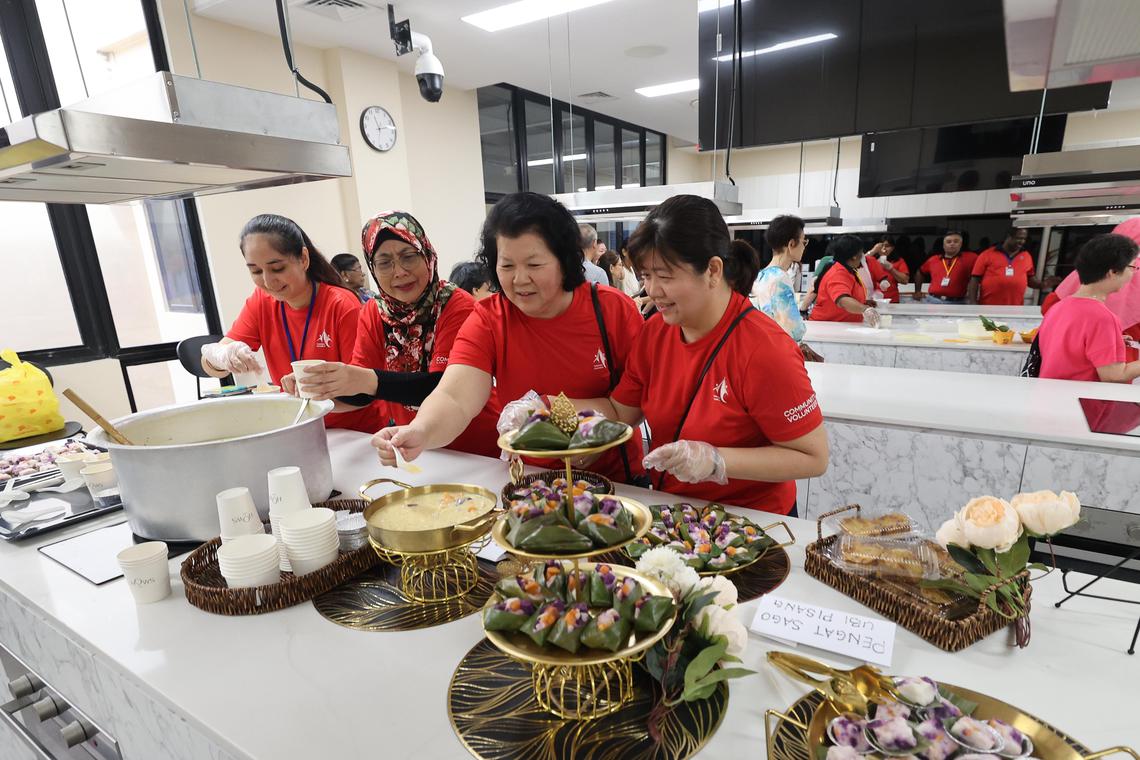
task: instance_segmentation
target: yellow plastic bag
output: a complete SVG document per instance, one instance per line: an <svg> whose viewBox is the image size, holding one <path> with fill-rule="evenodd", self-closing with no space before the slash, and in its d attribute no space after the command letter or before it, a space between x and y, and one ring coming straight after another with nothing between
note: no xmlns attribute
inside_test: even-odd
<svg viewBox="0 0 1140 760"><path fill-rule="evenodd" d="M56 431L64 428L65 422L59 411L59 402L45 373L32 365L22 362L13 350L0 351L0 358L12 365L0 371L0 443Z"/></svg>

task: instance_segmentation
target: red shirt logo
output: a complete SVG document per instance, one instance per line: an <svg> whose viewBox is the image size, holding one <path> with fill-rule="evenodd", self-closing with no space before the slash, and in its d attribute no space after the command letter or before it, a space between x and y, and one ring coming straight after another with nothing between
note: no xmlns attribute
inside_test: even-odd
<svg viewBox="0 0 1140 760"><path fill-rule="evenodd" d="M332 345L332 337L325 331L323 329L317 338L316 343L316 347L321 348L330 348Z"/></svg>
<svg viewBox="0 0 1140 760"><path fill-rule="evenodd" d="M594 357L594 362L593 366L594 370L607 370L607 362L605 353L603 349L600 347Z"/></svg>
<svg viewBox="0 0 1140 760"><path fill-rule="evenodd" d="M726 400L730 391L727 382L727 378L723 378L720 382L713 387L713 396L714 400L723 403L727 403Z"/></svg>
<svg viewBox="0 0 1140 760"><path fill-rule="evenodd" d="M789 422L795 422L806 417L817 409L818 403L816 395L812 394L807 400L796 406L791 409L785 410L784 415Z"/></svg>

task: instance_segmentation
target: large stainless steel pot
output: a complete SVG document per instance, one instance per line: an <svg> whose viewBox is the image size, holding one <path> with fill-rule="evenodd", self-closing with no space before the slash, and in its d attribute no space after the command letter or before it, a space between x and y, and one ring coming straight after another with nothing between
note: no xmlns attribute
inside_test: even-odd
<svg viewBox="0 0 1140 760"><path fill-rule="evenodd" d="M332 492L332 473L323 418L332 408L332 401L311 401L307 415L296 425L290 425L302 402L284 395L235 397L162 408L114 420L115 426L136 445L123 447L99 429L86 436L90 441L109 450L119 481L126 515L133 533L149 539L173 541L206 541L220 534L215 495L222 490L240 486L248 487L263 519L268 519L267 471L281 466L300 466L311 502L326 500Z"/></svg>

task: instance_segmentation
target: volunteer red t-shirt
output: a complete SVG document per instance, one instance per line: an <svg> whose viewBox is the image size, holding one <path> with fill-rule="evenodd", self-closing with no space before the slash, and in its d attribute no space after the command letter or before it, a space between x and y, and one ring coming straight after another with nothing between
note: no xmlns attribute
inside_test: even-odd
<svg viewBox="0 0 1140 760"><path fill-rule="evenodd" d="M809 320L818 321L863 322L863 315L850 313L837 305L839 298L844 295L852 297L861 304L867 300L866 291L860 279L841 263L835 263L826 272L819 286L817 299Z"/></svg>
<svg viewBox="0 0 1140 760"><path fill-rule="evenodd" d="M994 246L980 254L972 269L972 276L981 277L979 303L983 305L1023 305L1029 277L1034 275L1035 269L1032 255L1027 251L1020 251L1011 258L1003 251Z"/></svg>
<svg viewBox="0 0 1140 760"><path fill-rule="evenodd" d="M1125 362L1125 351L1120 320L1101 302L1093 299L1071 296L1061 300L1046 315L1039 332L1039 343L1042 359L1040 378L1093 381L1099 381L1097 368Z"/></svg>
<svg viewBox="0 0 1140 760"><path fill-rule="evenodd" d="M257 288L248 298L242 310L226 335L229 339L245 342L254 350L262 349L272 382L278 385L283 376L292 373L290 348L284 325L286 323L297 353L296 359L350 362L356 339L361 304L354 293L346 289L320 283L314 300L307 337L304 326L310 308L294 309ZM378 413L371 405L355 411L329 414L325 417L326 427L373 432L377 430ZM285 323L281 320L284 305Z"/></svg>
<svg viewBox="0 0 1140 760"><path fill-rule="evenodd" d="M875 285L884 296L887 301L893 303L898 303L900 299L899 282L875 257L866 257L867 264ZM909 276L910 272L905 261L901 258L890 263L892 267L900 272Z"/></svg>
<svg viewBox="0 0 1140 760"><path fill-rule="evenodd" d="M454 342L460 329L475 307L474 297L458 288L451 296L441 312L435 327L434 344L427 368L429 372L441 373L446 369ZM373 369L386 370L388 366L384 327L378 300L372 300L362 307L357 337L352 359L352 364ZM496 444L495 420L490 420L489 427L485 415L481 415L447 448L495 457L500 451ZM376 429L393 425L404 425L410 423L417 413L417 407L381 400L376 402L378 421Z"/></svg>
<svg viewBox="0 0 1140 760"><path fill-rule="evenodd" d="M978 255L972 252L964 251L954 258L947 258L940 254L933 255L924 262L920 269L929 283L929 294L943 298L965 299L968 287Z"/></svg>
<svg viewBox="0 0 1140 760"><path fill-rule="evenodd" d="M496 385L486 408L496 423L503 404L521 397L531 388L540 394L553 395L563 392L570 398L585 399L607 397L610 389L610 361L621 374L625 369L634 339L644 322L633 301L622 292L608 286L598 285L598 295L611 350L609 357L604 350L588 282L575 288L570 307L562 314L551 319L529 318L500 293L480 301L460 331L450 354L450 363L475 367L493 375ZM588 468L612 479L625 481L625 469L618 449L611 449ZM637 430L625 446L632 474L643 473L641 435ZM562 460L526 460L529 464L552 468L563 467Z"/></svg>
<svg viewBox="0 0 1140 760"><path fill-rule="evenodd" d="M734 293L725 313L713 331L694 343L685 343L679 326L667 325L658 314L648 320L635 345L622 380L612 397L620 403L642 408L653 434L653 448L670 443L690 398L695 398L678 439L703 441L721 447L739 448L758 447L799 438L822 424L822 416L798 346L779 325L761 312L752 311L739 323L714 360L699 389L695 388L701 370L733 320L749 304L743 296ZM709 482L684 483L666 474L662 488L670 493L787 515L795 504L796 490L795 481L775 483L732 479L724 486Z"/></svg>

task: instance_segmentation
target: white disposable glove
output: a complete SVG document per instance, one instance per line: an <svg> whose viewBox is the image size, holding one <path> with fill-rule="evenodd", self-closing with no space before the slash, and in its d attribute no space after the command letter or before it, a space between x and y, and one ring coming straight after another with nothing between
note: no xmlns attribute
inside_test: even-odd
<svg viewBox="0 0 1140 760"><path fill-rule="evenodd" d="M863 313L863 323L872 328L879 328L881 320L880 314L876 308L872 307L867 307Z"/></svg>
<svg viewBox="0 0 1140 760"><path fill-rule="evenodd" d="M502 435L521 426L536 408L546 408L540 396L535 390L531 390L519 399L508 403L504 406L497 423L497 431Z"/></svg>
<svg viewBox="0 0 1140 760"><path fill-rule="evenodd" d="M246 343L239 341L207 344L202 347L202 356L214 368L232 373L247 373L260 372L262 368L252 350Z"/></svg>
<svg viewBox="0 0 1140 760"><path fill-rule="evenodd" d="M676 442L664 445L650 452L642 461L645 467L667 472L682 482L693 483L709 481L722 485L727 484L726 463L716 447L705 442L699 441L681 440Z"/></svg>

